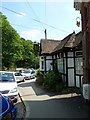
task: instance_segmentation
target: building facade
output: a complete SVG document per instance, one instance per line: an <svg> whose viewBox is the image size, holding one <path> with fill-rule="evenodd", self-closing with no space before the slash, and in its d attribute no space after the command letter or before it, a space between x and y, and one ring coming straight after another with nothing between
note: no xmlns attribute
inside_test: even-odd
<svg viewBox="0 0 90 120"><path fill-rule="evenodd" d="M63 82L65 82L66 86L71 87L81 87L82 85L83 72L83 68L82 51L82 34L81 32L77 34L76 35L74 31L73 33L72 33L67 36L62 40L57 42L58 41L43 40L41 43L41 51L42 49L40 56L40 70L44 73L48 71L49 70L53 70L57 69L60 74L61 72ZM51 46L51 51L50 53L50 48L48 51L48 47L49 49ZM58 43L56 44L56 46L54 42ZM45 52L46 50L46 54Z"/></svg>

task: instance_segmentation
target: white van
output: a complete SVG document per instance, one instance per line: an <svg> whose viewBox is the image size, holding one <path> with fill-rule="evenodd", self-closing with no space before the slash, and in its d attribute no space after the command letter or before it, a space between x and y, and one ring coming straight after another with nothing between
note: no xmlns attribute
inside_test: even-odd
<svg viewBox="0 0 90 120"><path fill-rule="evenodd" d="M5 71L0 71L0 92L4 95L9 97L14 100L17 100L18 95L17 84L15 77L13 72Z"/></svg>

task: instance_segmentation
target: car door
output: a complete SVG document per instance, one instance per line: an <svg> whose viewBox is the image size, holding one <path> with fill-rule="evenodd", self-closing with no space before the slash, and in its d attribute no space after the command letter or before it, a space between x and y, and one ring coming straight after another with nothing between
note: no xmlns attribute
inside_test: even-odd
<svg viewBox="0 0 90 120"><path fill-rule="evenodd" d="M16 81L23 81L24 79L24 77L20 74L22 73L15 73Z"/></svg>

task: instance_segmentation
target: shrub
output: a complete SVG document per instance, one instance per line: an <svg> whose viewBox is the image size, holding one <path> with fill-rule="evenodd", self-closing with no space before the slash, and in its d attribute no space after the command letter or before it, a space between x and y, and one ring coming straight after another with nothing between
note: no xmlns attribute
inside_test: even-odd
<svg viewBox="0 0 90 120"><path fill-rule="evenodd" d="M40 70L39 68L37 71L36 83L39 85L42 85L44 80L44 75Z"/></svg>
<svg viewBox="0 0 90 120"><path fill-rule="evenodd" d="M40 74L41 74L40 68L38 68L37 71L37 75Z"/></svg>
<svg viewBox="0 0 90 120"><path fill-rule="evenodd" d="M58 91L62 89L64 85L61 78L61 74L57 72L50 70L45 74L44 79L44 86L50 90L53 91Z"/></svg>

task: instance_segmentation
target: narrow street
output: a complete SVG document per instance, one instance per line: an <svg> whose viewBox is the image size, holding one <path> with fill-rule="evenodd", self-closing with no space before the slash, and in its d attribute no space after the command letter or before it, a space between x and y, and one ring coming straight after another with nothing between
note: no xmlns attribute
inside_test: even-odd
<svg viewBox="0 0 90 120"><path fill-rule="evenodd" d="M23 120L25 115L25 107L22 101L19 96L18 94L18 100L16 104L17 109L16 116L15 120L20 119L18 120Z"/></svg>
<svg viewBox="0 0 90 120"><path fill-rule="evenodd" d="M69 0L67 3L67 0L62 1L58 0L55 1L51 0L50 2L47 0L41 1L27 0L23 2L5 0L1 0L0 11L0 19L1 17L0 23L1 33L0 31L1 36L0 45L0 92L6 96L13 98L17 96L19 97L17 103L15 103L18 112L13 115L15 110L14 107L11 107L12 101L7 101L11 104L7 108L5 100L1 99L2 104L1 105L0 119L4 118L8 120L9 118L14 116L18 119L24 120L34 118L79 118L85 118L85 119L90 117L90 0ZM43 86L53 91L57 91L58 93L49 92L43 88L37 85L36 84L36 76L41 84L43 81ZM17 82L18 84L18 91L17 88ZM30 79L34 77L35 79Z"/></svg>
<svg viewBox="0 0 90 120"><path fill-rule="evenodd" d="M18 88L21 96L26 107L26 114L25 118L88 118L89 116L89 110L82 101L82 97L81 96L74 93L73 94L63 95L57 95L53 93L49 93L43 90L35 85L35 81L34 79L32 80L27 80L26 82L18 84L19 87Z"/></svg>

